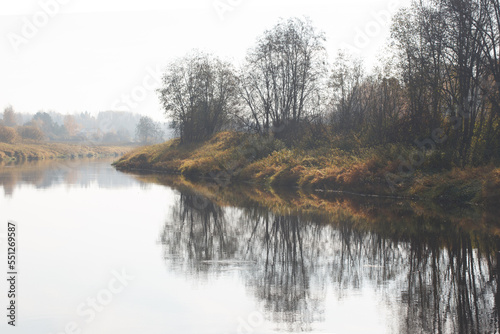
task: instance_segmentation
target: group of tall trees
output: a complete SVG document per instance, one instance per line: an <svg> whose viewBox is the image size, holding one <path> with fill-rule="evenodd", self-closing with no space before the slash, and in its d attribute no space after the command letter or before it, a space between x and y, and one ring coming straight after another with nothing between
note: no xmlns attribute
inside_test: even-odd
<svg viewBox="0 0 500 334"><path fill-rule="evenodd" d="M414 3L412 8L400 12L395 19L393 29L393 40L399 56L399 74L406 91L406 100L408 104L406 111L408 131L429 136L437 128L443 128L450 160L460 165L499 157L500 147L500 0L428 0Z"/></svg>
<svg viewBox="0 0 500 334"><path fill-rule="evenodd" d="M500 0L419 0L396 14L393 19L392 34L385 62L368 74L364 72L363 63L340 51L332 65L328 65L324 36L314 28L309 20L297 18L279 22L276 26L262 35L248 52L245 63L239 70L215 57L200 53L191 54L172 63L165 74L159 98L183 142L203 141L218 131L228 128L244 129L264 135L271 133L291 145L310 131L327 133L330 138L355 136L364 145L382 145L390 143L404 143L427 142L427 149L439 145L447 160L456 165L478 164L500 159Z"/></svg>
<svg viewBox="0 0 500 334"><path fill-rule="evenodd" d="M23 140L40 141L44 140L64 142L84 142L88 141L106 143L128 143L134 140L143 143L157 142L162 140L165 134L163 130L164 125L154 121L148 117L142 117L131 112L107 111L99 112L96 117L87 112L76 114L68 114L64 115L53 111L40 111L33 115L16 112L12 106L8 106L0 115L0 142L12 143ZM149 132L144 133L145 129Z"/></svg>
<svg viewBox="0 0 500 334"><path fill-rule="evenodd" d="M30 122L18 127L18 118L12 106L9 106L4 109L2 120L0 122L0 142L13 143L19 138L31 140L39 141L45 138L45 134L41 128L43 126L47 126L44 122L44 116L49 116L48 114L40 112L35 115ZM54 126L51 122L49 126Z"/></svg>
<svg viewBox="0 0 500 334"><path fill-rule="evenodd" d="M326 69L326 52L323 44L324 36L316 31L309 20L291 19L279 23L274 29L267 31L254 48L250 50L243 70L237 71L231 64L211 55L200 52L196 52L174 61L170 64L163 78L163 86L159 91L160 99L166 111L183 142L201 141L224 129L237 127L264 134L274 132L291 133L303 122L308 122L324 114L327 67Z"/></svg>

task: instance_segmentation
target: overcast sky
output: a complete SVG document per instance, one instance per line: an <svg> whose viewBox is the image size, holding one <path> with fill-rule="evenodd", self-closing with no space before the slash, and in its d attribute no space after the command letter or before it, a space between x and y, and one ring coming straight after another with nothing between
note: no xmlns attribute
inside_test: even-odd
<svg viewBox="0 0 500 334"><path fill-rule="evenodd" d="M74 113L88 111L94 114L107 110L128 110L147 115L161 121L164 117L154 89L159 86L158 80L162 70L168 62L194 49L211 52L238 65L263 31L271 28L282 18L308 16L319 30L325 32L327 39L326 45L331 61L339 48L348 49L352 53L365 59L367 66L372 66L381 53L389 35L390 17L402 6L407 6L411 0L195 0L172 1L160 0L18 0L0 2L0 28L2 57L0 63L0 109L11 104L16 111L34 113L40 110L53 110L63 113Z"/></svg>

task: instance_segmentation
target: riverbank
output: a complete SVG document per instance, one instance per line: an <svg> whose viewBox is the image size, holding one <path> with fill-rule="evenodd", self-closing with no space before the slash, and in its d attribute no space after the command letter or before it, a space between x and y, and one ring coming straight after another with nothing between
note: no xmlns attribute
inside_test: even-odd
<svg viewBox="0 0 500 334"><path fill-rule="evenodd" d="M139 148L125 155L114 164L117 169L121 170L157 172L182 175L189 179L209 178L220 184L243 182L257 183L269 186L280 186L295 187L306 190L320 190L326 192L346 192L377 196L416 198L446 203L492 204L500 202L500 168L494 165L461 169L455 168L447 169L434 167L435 154L426 156L419 169L414 170L403 168L399 156L411 156L413 148L398 146L359 148L352 150L343 150L339 148L325 147L314 149L290 149L278 140L231 132L223 132L206 142L198 144L180 145L178 138L161 144Z"/></svg>
<svg viewBox="0 0 500 334"><path fill-rule="evenodd" d="M135 148L131 146L106 146L82 144L54 143L22 143L14 144L0 143L0 162L11 161L26 161L37 160L60 159L74 158L91 157L116 156L120 156Z"/></svg>

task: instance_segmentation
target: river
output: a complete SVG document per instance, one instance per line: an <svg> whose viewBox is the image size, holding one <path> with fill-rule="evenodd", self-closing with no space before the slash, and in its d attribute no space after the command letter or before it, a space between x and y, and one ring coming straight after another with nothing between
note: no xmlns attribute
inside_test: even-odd
<svg viewBox="0 0 500 334"><path fill-rule="evenodd" d="M7 221L17 222L17 329L11 329L4 314L1 333L87 333L91 334L128 333L377 333L498 333L499 324L496 256L499 243L496 216L480 209L429 207L393 200L379 200L323 194L309 194L196 184L165 176L124 174L115 170L108 159L35 162L0 166L0 256L6 269ZM2 279L0 285L2 309L7 307L7 281Z"/></svg>

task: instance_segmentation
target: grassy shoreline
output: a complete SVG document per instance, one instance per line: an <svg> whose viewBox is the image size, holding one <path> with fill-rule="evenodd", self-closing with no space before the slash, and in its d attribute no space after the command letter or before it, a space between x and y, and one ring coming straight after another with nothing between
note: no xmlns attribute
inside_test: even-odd
<svg viewBox="0 0 500 334"><path fill-rule="evenodd" d="M411 148L389 146L345 151L338 148L321 147L313 150L289 149L277 140L262 138L246 134L230 132L217 133L209 142L187 145L180 145L178 138L161 144L138 148L120 158L114 165L118 170L138 170L182 175L189 179L209 178L220 184L244 182L256 183L276 187L287 186L310 191L317 190L328 192L349 192L368 195L415 198L443 202L493 205L500 202L500 168L496 166L469 167L464 169L436 169L424 164L423 168L401 178L397 184L391 186L387 179L387 175L401 175L398 156L409 156Z"/></svg>
<svg viewBox="0 0 500 334"><path fill-rule="evenodd" d="M108 146L60 143L18 143L14 144L0 143L0 162L16 161L17 162L24 161L73 158L112 156L120 156L128 152L133 149L133 147L127 146Z"/></svg>

